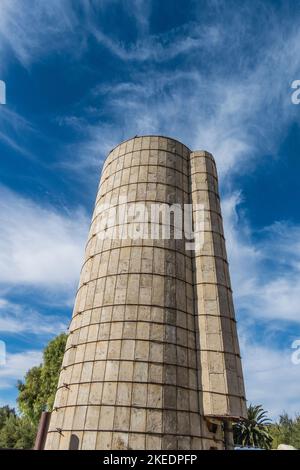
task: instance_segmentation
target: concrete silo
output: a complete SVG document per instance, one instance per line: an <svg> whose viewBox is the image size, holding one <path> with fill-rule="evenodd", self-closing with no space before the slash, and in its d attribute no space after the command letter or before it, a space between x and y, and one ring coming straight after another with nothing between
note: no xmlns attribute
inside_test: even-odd
<svg viewBox="0 0 300 470"><path fill-rule="evenodd" d="M212 154L204 151L191 152L185 145L173 139L160 136L144 136L134 138L120 144L110 152L104 164L91 225L68 339L46 441L45 449L206 449L230 447L231 421L245 417L245 394L221 215L216 167ZM201 241L193 247L189 246L184 224L173 214L183 208L190 211L193 232ZM171 209L167 220L162 217Z"/></svg>

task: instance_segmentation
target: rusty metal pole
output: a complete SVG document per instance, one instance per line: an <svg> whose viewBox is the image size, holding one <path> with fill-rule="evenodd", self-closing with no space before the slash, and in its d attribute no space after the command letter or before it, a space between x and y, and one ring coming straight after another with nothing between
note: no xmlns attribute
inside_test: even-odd
<svg viewBox="0 0 300 470"><path fill-rule="evenodd" d="M232 424L229 420L225 419L223 424L224 436L224 446L226 450L234 450L233 430L233 428Z"/></svg>
<svg viewBox="0 0 300 470"><path fill-rule="evenodd" d="M50 420L51 412L42 412L35 441L34 450L43 450L46 438Z"/></svg>

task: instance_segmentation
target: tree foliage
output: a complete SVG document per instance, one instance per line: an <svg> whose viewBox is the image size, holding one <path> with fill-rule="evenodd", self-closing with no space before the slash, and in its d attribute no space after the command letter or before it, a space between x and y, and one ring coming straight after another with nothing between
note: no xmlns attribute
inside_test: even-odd
<svg viewBox="0 0 300 470"><path fill-rule="evenodd" d="M0 428L1 430L6 420L12 415L12 416L16 416L16 413L14 408L10 408L7 404L6 406L2 406L0 409Z"/></svg>
<svg viewBox="0 0 300 470"><path fill-rule="evenodd" d="M289 417L287 413L283 413L279 418L279 422L271 426L271 434L273 438L273 442L272 447L276 449L279 444L286 444L291 445L300 450L300 414L297 415L293 418Z"/></svg>
<svg viewBox="0 0 300 470"><path fill-rule="evenodd" d="M0 448L6 448L25 449L32 448L35 439L36 431L36 427L29 419L24 417L20 417L14 414L10 414L6 419L0 429Z"/></svg>
<svg viewBox="0 0 300 470"><path fill-rule="evenodd" d="M234 430L234 440L237 445L254 447L266 449L270 449L272 444L272 437L270 433L270 429L271 421L267 417L267 412L263 410L262 405L250 405L248 408L248 415L246 419L235 424L233 428Z"/></svg>
<svg viewBox="0 0 300 470"><path fill-rule="evenodd" d="M300 414L297 414L294 419L284 412L279 418L278 422L273 423L267 418L267 414L260 405L255 406L250 405L248 409L248 419L240 422L234 425L234 439L236 445L256 447L267 449L271 448L277 449L280 444L285 444L290 445L300 450Z"/></svg>
<svg viewBox="0 0 300 470"><path fill-rule="evenodd" d="M31 368L27 373L24 382L18 382L19 395L17 400L19 408L22 414L30 419L33 424L37 425L39 421L42 411L50 411L53 406L58 378L64 352L67 337L64 333L51 340L45 349L43 355L43 362L40 366Z"/></svg>
<svg viewBox="0 0 300 470"><path fill-rule="evenodd" d="M7 406L0 408L0 448L16 448L27 449L33 447L39 421L42 411L51 411L54 401L57 384L65 347L67 336L66 334L61 334L48 343L43 353L43 364L31 368L26 374L23 382L19 382L17 386L19 391L17 401L20 412L20 416L16 414L15 410Z"/></svg>

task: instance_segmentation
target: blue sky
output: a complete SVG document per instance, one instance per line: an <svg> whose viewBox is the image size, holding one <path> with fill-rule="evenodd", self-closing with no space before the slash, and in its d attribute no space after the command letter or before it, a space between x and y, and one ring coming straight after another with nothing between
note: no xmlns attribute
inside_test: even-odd
<svg viewBox="0 0 300 470"><path fill-rule="evenodd" d="M291 362L291 343L300 337L300 243L299 186L300 106L291 103L291 83L300 77L300 5L297 1L145 0L0 0L0 79L7 83L7 105L0 105L0 338L7 344L7 365L0 368L0 404L13 404L16 396L15 384L28 368L40 361L41 351L50 338L64 330L69 321L97 185L103 160L110 149L122 140L138 134L163 134L175 137L194 149L206 149L214 154L218 165L227 243L246 382L248 402L261 403L275 417L285 410L292 414L300 411L300 366Z"/></svg>

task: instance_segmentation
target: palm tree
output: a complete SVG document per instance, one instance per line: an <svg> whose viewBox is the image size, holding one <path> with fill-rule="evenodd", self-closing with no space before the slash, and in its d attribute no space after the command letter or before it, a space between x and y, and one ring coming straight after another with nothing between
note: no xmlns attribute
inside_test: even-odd
<svg viewBox="0 0 300 470"><path fill-rule="evenodd" d="M234 432L234 438L235 444L243 446L256 447L266 449L271 449L272 439L269 427L271 423L271 420L267 418L267 412L263 410L262 405L257 405L255 406L250 404L248 408L248 418L235 424L233 428Z"/></svg>

